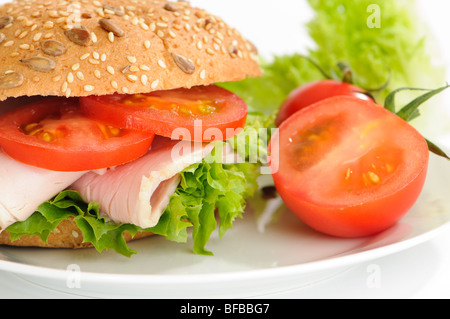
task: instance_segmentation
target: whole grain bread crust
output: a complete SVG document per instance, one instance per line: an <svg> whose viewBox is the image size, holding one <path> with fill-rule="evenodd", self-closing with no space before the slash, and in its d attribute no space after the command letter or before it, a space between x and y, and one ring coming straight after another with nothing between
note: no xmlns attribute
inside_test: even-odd
<svg viewBox="0 0 450 319"><path fill-rule="evenodd" d="M61 248L74 249L89 248L93 247L91 243L85 243L82 233L76 224L73 219L66 219L59 224L55 231L50 234L47 241L45 243L40 237L25 235L15 241L11 241L9 233L6 231L0 232L0 245L14 246L19 247L30 247L53 248ZM153 233L147 232L140 232L133 236L129 232L124 232L123 236L125 241L127 242L148 237L153 235Z"/></svg>
<svg viewBox="0 0 450 319"><path fill-rule="evenodd" d="M229 26L220 18L200 9L191 7L189 3L184 1L172 2L160 0L17 0L0 6L0 102L10 97L31 96L82 96L118 93L140 93L224 82L241 80L247 77L259 76L261 72L257 59L257 49L237 31Z"/></svg>

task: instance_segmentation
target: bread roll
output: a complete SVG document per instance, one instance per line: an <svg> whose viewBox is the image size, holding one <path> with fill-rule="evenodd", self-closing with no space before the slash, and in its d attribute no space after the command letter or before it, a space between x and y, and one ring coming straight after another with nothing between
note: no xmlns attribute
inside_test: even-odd
<svg viewBox="0 0 450 319"><path fill-rule="evenodd" d="M260 75L255 47L221 19L208 13L204 10L191 7L187 1L174 2L150 0L22 0L0 5L0 102L10 97L31 96L82 96L118 93L140 93L232 81Z"/></svg>
<svg viewBox="0 0 450 319"><path fill-rule="evenodd" d="M154 0L22 0L0 5L0 102L15 97L23 98L53 96L77 97L93 95L106 95L116 93L131 94L190 87L230 81L236 81L261 75L255 46L242 37L238 31L230 27L220 18L200 9L191 7L187 1L174 2ZM82 233L71 219L60 224L56 232L50 235L47 244L36 236L26 236L12 243L6 230L0 233L0 244L58 248L83 248L91 245L83 243ZM127 241L148 236L152 233L141 233L133 238L128 234L124 236ZM2 105L12 104L7 101L0 104L0 115Z"/></svg>

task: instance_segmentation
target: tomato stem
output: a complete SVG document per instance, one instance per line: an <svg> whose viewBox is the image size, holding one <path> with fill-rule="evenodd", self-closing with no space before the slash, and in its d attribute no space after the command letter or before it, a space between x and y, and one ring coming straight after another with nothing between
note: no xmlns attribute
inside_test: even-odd
<svg viewBox="0 0 450 319"><path fill-rule="evenodd" d="M316 67L318 71L322 74L323 77L329 80L335 79L332 76L325 72L325 70L315 61L311 58L307 56L303 55L301 55L299 56L305 59Z"/></svg>
<svg viewBox="0 0 450 319"><path fill-rule="evenodd" d="M341 74L342 75L338 75L333 69L333 76L327 73L319 64L319 63L314 60L310 57L303 55L299 55L308 61L315 66L317 70L321 73L324 78L330 80L335 80L354 85L355 84L354 77L354 73L351 67L348 63L344 62L338 62L337 67ZM390 68L386 66L389 74L387 79L384 84L376 88L369 88L371 89L360 87L367 92L380 92L388 88L392 78L392 72ZM370 95L371 99L374 96Z"/></svg>
<svg viewBox="0 0 450 319"><path fill-rule="evenodd" d="M410 88L406 87L397 89L393 91L386 97L384 107L391 112L395 114L407 122L410 122L414 119L421 115L420 114L419 107L433 97L444 91L450 87L448 84L440 88L434 90L417 88ZM396 109L395 98L398 93L405 90L414 91L426 91L426 92L413 100L400 109L397 113ZM426 139L430 152L450 160L450 157L441 149L436 145L430 141Z"/></svg>

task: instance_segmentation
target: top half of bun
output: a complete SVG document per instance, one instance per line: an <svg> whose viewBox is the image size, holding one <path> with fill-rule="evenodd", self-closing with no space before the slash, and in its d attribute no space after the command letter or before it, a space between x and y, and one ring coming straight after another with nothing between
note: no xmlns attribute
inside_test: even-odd
<svg viewBox="0 0 450 319"><path fill-rule="evenodd" d="M251 43L242 37L238 31L230 27L221 19L201 9L194 8L186 1L170 2L163 0L17 0L0 6L0 102L10 97L33 96L75 96L102 95L116 93L141 93L237 80L260 75L256 49Z"/></svg>

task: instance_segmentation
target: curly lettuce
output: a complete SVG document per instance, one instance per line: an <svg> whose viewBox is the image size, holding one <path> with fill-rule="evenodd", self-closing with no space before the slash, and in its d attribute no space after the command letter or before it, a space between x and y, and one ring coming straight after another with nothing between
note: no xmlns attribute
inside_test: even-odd
<svg viewBox="0 0 450 319"><path fill-rule="evenodd" d="M306 26L314 46L308 50L306 58L299 54L275 56L268 61L262 60L263 77L254 79L249 79L235 83L224 83L224 87L236 93L246 101L252 110L261 111L270 114L277 111L292 90L307 83L325 79L324 75L309 59L315 62L327 74L334 78L343 76L336 64L345 63L352 70L354 84L369 90L381 88L388 82L387 86L381 90L372 93L382 105L390 92L401 87L412 87L430 89L441 87L445 82L446 69L441 63L436 44L426 25L417 14L415 0L307 0L315 15ZM425 109L420 117L412 123L425 130L438 132L444 123L436 123L437 120L446 121L442 116L442 108L433 106ZM416 96L412 91L397 98L409 101ZM429 126L430 118L433 118L433 125Z"/></svg>

